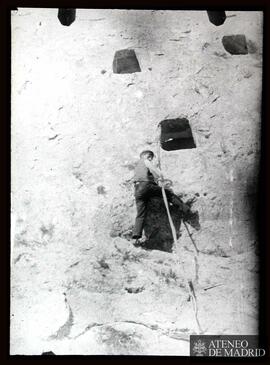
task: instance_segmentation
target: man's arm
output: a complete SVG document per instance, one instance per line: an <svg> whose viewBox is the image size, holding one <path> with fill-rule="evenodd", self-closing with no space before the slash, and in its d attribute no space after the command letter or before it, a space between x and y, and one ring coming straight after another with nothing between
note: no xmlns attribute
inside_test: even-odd
<svg viewBox="0 0 270 365"><path fill-rule="evenodd" d="M157 180L159 178L163 179L164 177L160 169L154 166L149 160L146 160L144 161L146 166Z"/></svg>

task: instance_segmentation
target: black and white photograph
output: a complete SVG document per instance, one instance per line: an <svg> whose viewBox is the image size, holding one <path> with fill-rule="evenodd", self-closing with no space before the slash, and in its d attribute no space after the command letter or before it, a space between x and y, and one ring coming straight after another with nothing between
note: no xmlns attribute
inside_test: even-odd
<svg viewBox="0 0 270 365"><path fill-rule="evenodd" d="M173 10L157 9L37 8L19 7L11 12L11 190L10 269L10 355L123 355L204 356L206 342L199 340L191 347L190 336L259 336L260 242L257 222L258 193L261 153L263 47L263 10ZM249 352L247 356L262 356L257 352Z"/></svg>

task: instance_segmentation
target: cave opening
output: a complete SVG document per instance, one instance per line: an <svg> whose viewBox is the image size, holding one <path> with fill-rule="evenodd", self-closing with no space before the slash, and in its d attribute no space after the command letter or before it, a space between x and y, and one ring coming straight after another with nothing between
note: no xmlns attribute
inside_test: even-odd
<svg viewBox="0 0 270 365"><path fill-rule="evenodd" d="M167 151L184 149L197 148L193 137L191 128L188 119L184 118L177 118L175 119L167 119L160 122L159 125L161 129L160 140L161 148Z"/></svg>

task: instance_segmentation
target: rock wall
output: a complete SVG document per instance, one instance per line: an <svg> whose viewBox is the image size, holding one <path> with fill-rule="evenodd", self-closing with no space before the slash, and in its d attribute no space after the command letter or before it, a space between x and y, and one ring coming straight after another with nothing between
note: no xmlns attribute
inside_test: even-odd
<svg viewBox="0 0 270 365"><path fill-rule="evenodd" d="M260 126L262 59L262 12L227 12L228 16L224 24L218 27L210 23L206 11L77 10L75 22L68 27L62 26L57 18L57 9L20 9L12 14L12 213L13 257L26 254L21 250L53 250L75 254L75 249L96 249L106 251L117 235L129 240L136 212L131 181L135 164L141 150L146 148L158 152L158 124L165 119L184 117L189 120L196 146L192 149L169 151L161 150L161 163L165 176L172 180L174 191L185 201L193 201L193 208L198 211L201 229L197 231L191 229L193 237L202 253L225 257L253 252L257 239L254 218L260 150ZM119 74L113 72L113 61L116 50L134 49L142 72ZM222 42L223 36L245 34L248 53L235 55L226 51ZM181 227L179 243L190 247L189 238L185 229ZM15 268L13 274L15 288L19 281ZM14 299L14 310L18 312L18 302ZM46 268L53 265L48 260Z"/></svg>

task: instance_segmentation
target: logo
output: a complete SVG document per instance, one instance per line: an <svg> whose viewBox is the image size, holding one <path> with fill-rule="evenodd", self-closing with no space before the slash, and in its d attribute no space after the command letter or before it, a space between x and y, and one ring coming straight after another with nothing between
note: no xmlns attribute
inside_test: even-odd
<svg viewBox="0 0 270 365"><path fill-rule="evenodd" d="M248 336L238 335L223 335L225 336L217 335L190 335L190 355L193 356L221 357L261 357L265 356L266 352L264 349L259 347L258 336L246 335Z"/></svg>
<svg viewBox="0 0 270 365"><path fill-rule="evenodd" d="M205 342L204 342L199 339L198 341L194 343L193 350L193 354L194 352L195 356L204 356L206 354L207 350L206 345L205 347Z"/></svg>

